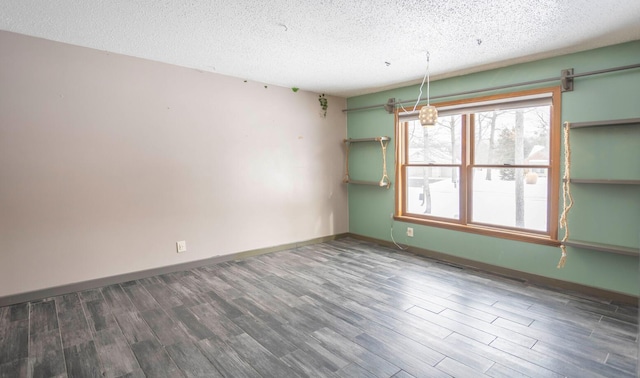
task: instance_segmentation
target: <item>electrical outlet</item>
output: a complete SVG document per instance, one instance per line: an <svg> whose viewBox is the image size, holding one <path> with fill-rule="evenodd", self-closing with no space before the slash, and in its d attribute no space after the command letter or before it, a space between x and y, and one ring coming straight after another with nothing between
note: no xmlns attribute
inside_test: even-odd
<svg viewBox="0 0 640 378"><path fill-rule="evenodd" d="M409 237L413 237L414 235L413 228L409 227L407 229L407 236Z"/></svg>
<svg viewBox="0 0 640 378"><path fill-rule="evenodd" d="M176 247L177 253L182 253L187 251L186 242L186 241L182 240L184 241L177 241L176 243Z"/></svg>

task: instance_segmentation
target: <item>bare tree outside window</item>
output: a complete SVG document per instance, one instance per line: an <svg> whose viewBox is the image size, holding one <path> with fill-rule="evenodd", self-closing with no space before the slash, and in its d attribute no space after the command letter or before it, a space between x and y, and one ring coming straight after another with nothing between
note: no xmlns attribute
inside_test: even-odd
<svg viewBox="0 0 640 378"><path fill-rule="evenodd" d="M458 186L460 168L461 142L461 115L440 117L436 126L424 127L417 121L410 121L406 125L409 137L409 160L412 166L407 169L408 178L407 199L407 205L411 212L419 213L436 217L455 218L459 216L459 202L460 192Z"/></svg>
<svg viewBox="0 0 640 378"><path fill-rule="evenodd" d="M423 193L422 204L425 208L424 213L429 215L431 212L431 196L429 180L431 167L423 167L423 181L422 185L423 189ZM423 126L423 155L425 164L429 164L429 150L427 142L429 137L429 128Z"/></svg>
<svg viewBox="0 0 640 378"><path fill-rule="evenodd" d="M480 116L479 120L479 124L481 128L485 120L489 123L489 136L488 159L489 162L493 162L494 156L495 142L495 136L496 122L497 118L501 113L497 111L493 111L488 115L484 114ZM485 179L489 181L492 180L492 170L487 168ZM482 139L479 138L478 141Z"/></svg>

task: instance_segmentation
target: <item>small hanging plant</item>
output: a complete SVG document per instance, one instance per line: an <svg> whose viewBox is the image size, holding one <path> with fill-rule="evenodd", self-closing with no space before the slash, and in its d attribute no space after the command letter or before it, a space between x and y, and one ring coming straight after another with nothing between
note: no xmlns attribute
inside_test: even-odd
<svg viewBox="0 0 640 378"><path fill-rule="evenodd" d="M319 94L319 100L321 107L323 111L323 117L327 118L326 117L328 106L328 100L325 96L325 94L321 94L320 96Z"/></svg>

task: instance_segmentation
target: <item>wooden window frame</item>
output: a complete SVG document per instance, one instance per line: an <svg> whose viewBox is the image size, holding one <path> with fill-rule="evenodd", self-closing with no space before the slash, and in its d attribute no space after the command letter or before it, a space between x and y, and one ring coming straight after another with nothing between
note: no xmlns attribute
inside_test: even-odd
<svg viewBox="0 0 640 378"><path fill-rule="evenodd" d="M558 246L558 226L560 175L561 105L561 87L549 87L478 97L434 104L438 108L464 108L464 105L499 101L507 103L514 99L530 96L550 94L551 104L549 135L549 153L547 195L547 232L541 232L510 227L477 223L471 223L469 219L472 199L472 183L468 176L473 168L484 166L480 164L473 164L474 144L471 140L473 134L471 130L473 114L463 114L464 121L461 133L461 153L463 158L460 167L460 192L460 219L448 219L407 213L406 204L407 169L417 164L409 164L408 133L406 129L408 121L402 121L400 109L395 112L396 174L394 219L400 221L508 239L553 246ZM518 168L520 165L511 165L510 168ZM439 164L436 166L447 166L447 164Z"/></svg>

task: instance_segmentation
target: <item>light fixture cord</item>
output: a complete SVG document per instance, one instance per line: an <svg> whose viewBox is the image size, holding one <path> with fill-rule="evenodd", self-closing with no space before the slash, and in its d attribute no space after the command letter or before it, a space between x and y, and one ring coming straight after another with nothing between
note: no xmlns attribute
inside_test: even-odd
<svg viewBox="0 0 640 378"><path fill-rule="evenodd" d="M429 67L430 55L428 51L427 52L427 67L426 71L427 83L427 106L431 105L430 104L430 82Z"/></svg>
<svg viewBox="0 0 640 378"><path fill-rule="evenodd" d="M427 84L427 106L429 106L429 93L430 89L429 80L429 53L427 50L427 64L426 71L419 89L419 95L417 100L413 108L413 111L415 111L421 99L423 92L423 87L426 80Z"/></svg>

